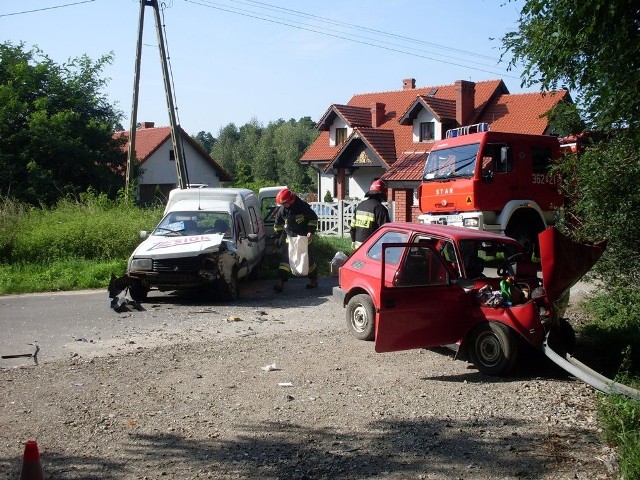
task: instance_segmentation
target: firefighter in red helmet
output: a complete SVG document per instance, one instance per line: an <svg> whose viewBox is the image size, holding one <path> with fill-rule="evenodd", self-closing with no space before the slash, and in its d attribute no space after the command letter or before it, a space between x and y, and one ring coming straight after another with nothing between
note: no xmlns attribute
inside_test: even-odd
<svg viewBox="0 0 640 480"><path fill-rule="evenodd" d="M356 249L378 228L385 223L390 221L388 209L384 206L382 202L387 200L387 187L383 180L378 179L373 181L368 191L365 195L366 199L357 206L353 220L350 227L350 234L352 242L352 248Z"/></svg>
<svg viewBox="0 0 640 480"><path fill-rule="evenodd" d="M287 188L283 188L276 196L276 203L280 206L276 215L274 226L274 232L276 236L275 246L281 249L281 257L278 272L278 278L273 290L279 293L283 291L284 285L288 280L292 273L287 245L289 237L304 236L308 237L308 273L309 283L305 286L309 289L318 288L318 273L314 258L312 247L312 238L316 231L319 218L309 205Z"/></svg>

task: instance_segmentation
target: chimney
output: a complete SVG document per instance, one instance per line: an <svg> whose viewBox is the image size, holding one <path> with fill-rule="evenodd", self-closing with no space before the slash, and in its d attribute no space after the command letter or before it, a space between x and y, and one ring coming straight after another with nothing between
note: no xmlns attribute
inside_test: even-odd
<svg viewBox="0 0 640 480"><path fill-rule="evenodd" d="M455 82L456 100L456 120L460 126L466 125L471 119L472 114L474 113L475 103L475 83L470 81L459 80Z"/></svg>
<svg viewBox="0 0 640 480"><path fill-rule="evenodd" d="M381 126L384 122L385 112L385 104L378 102L373 102L371 109L371 125L373 128L377 128Z"/></svg>
<svg viewBox="0 0 640 480"><path fill-rule="evenodd" d="M141 122L140 125L140 129L154 128L155 124L154 122Z"/></svg>
<svg viewBox="0 0 640 480"><path fill-rule="evenodd" d="M415 89L415 79L413 78L403 79L403 90L410 90Z"/></svg>

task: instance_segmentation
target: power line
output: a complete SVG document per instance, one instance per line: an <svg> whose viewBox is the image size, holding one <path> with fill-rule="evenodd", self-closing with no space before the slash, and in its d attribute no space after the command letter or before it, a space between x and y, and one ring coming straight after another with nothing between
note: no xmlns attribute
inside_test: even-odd
<svg viewBox="0 0 640 480"><path fill-rule="evenodd" d="M292 12L291 15L305 17L313 19L317 19L323 22L330 23L335 25L342 26L352 29L364 31L411 42L439 48L445 50L484 58L488 60L495 60L495 58L489 56L481 55L476 52L471 52L418 39L358 25L315 15L299 11L277 6L254 0L236 0L233 2L248 5L255 5L263 9L288 12Z"/></svg>
<svg viewBox="0 0 640 480"><path fill-rule="evenodd" d="M432 55L438 56L440 54L429 52L429 56L423 53L413 53L407 50L412 48L394 44L388 44L392 46L384 46L387 42L383 42L365 37L361 40L354 38L355 35L347 33L341 34L333 33L328 33L329 29L325 28L322 30L291 23L291 20L264 14L249 10L239 9L234 7L222 6L213 2L200 3L207 0L196 1L194 0L184 0L188 3L196 4L205 7L247 17L302 30L326 36L340 39L360 44L420 58L446 64L473 70L511 78L519 78L519 77L506 74L502 71L488 70L491 66L467 60L457 59L467 64L456 63L452 61L435 58ZM486 68L471 67L468 63L474 63L482 66ZM474 53L470 52L464 52L470 55L479 56Z"/></svg>
<svg viewBox="0 0 640 480"><path fill-rule="evenodd" d="M9 13L5 14L0 14L0 17L3 17L33 13L67 7L87 3L93 2L96 0L85 0L67 4L59 5L37 9L25 11Z"/></svg>

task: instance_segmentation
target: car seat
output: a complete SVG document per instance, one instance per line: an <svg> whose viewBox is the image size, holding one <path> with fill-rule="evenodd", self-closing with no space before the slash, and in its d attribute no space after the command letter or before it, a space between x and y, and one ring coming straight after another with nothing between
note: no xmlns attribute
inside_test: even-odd
<svg viewBox="0 0 640 480"><path fill-rule="evenodd" d="M217 219L214 223L213 230L217 233L222 233L226 235L230 235L229 229L229 225L226 221L221 219Z"/></svg>

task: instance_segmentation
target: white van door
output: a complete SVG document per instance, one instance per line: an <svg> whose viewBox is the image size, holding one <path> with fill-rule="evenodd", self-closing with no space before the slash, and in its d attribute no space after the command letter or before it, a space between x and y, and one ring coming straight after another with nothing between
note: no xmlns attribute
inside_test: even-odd
<svg viewBox="0 0 640 480"><path fill-rule="evenodd" d="M265 228L265 232L268 246L273 244L274 224L278 207L275 200L276 196L283 189L288 187L285 186L277 186L273 187L260 188L259 195L260 208Z"/></svg>

